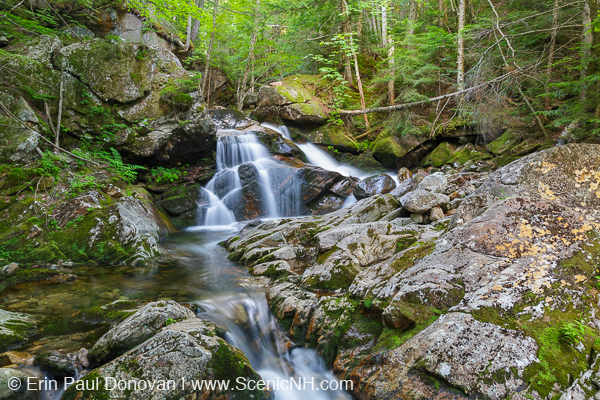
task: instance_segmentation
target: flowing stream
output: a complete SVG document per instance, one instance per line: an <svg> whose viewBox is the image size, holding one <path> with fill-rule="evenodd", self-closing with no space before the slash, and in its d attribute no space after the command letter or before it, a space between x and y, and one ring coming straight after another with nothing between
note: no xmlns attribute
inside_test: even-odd
<svg viewBox="0 0 600 400"><path fill-rule="evenodd" d="M263 287L248 274L247 269L229 260L226 250L217 244L238 232L242 225L236 222L234 214L226 204L243 188L237 171L243 163L252 163L258 171L258 182L261 189L264 213L267 218L298 215L299 194L295 192L297 184L290 173L291 169L273 160L264 145L252 134L239 135L239 131L219 131L217 152L217 173L202 191L204 201L197 226L172 236L164 245L170 250L168 258L152 268L121 267L113 270L102 267L83 267L79 269L77 281L69 284L51 285L43 283L22 284L8 290L0 300L0 308L35 315L40 321L41 332L21 349L34 353L42 351L59 349L65 352L75 352L84 347L89 349L109 327L92 325L82 320L81 312L89 308L103 305L117 299L143 301L169 299L199 306L199 317L213 321L227 330L226 340L241 349L264 380L275 382L273 390L277 400L337 400L352 399L347 393L341 390L321 390L320 381L338 382L314 350L302 348L286 350L286 341L267 305ZM312 164L350 176L363 177L364 173L352 167L337 163L332 157L312 143L298 144ZM64 388L43 393L42 400L57 400L61 398ZM302 388L281 386L275 383L290 380L310 382ZM287 181L289 188L275 192L274 185ZM286 127L274 127L286 138L291 139Z"/></svg>

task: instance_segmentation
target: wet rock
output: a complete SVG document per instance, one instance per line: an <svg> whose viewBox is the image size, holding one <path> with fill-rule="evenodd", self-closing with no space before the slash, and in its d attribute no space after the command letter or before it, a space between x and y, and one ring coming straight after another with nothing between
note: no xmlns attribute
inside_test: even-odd
<svg viewBox="0 0 600 400"><path fill-rule="evenodd" d="M248 184L259 180L259 176L258 170L255 165L250 163L246 163L239 166L238 173L242 186L248 185Z"/></svg>
<svg viewBox="0 0 600 400"><path fill-rule="evenodd" d="M426 139L412 134L408 134L401 137L394 136L390 136L376 141L373 151L373 156L386 167L392 166L404 157L410 152L426 140ZM401 165L398 167L410 167L414 162L409 162L410 165ZM414 165L419 161L415 160Z"/></svg>
<svg viewBox="0 0 600 400"><path fill-rule="evenodd" d="M358 178L351 177L347 177L334 184L329 190L330 191L335 194L342 197L346 197L350 196L353 192L355 185L359 182Z"/></svg>
<svg viewBox="0 0 600 400"><path fill-rule="evenodd" d="M418 187L423 190L427 190L433 193L443 193L448 186L448 181L445 175L441 172L437 172L427 176L423 178Z"/></svg>
<svg viewBox="0 0 600 400"><path fill-rule="evenodd" d="M91 362L96 365L100 365L116 357L126 351L148 339L165 326L168 321L172 322L195 317L193 312L173 301L168 300L150 303L145 306L116 326L99 339L91 350L89 357Z"/></svg>
<svg viewBox="0 0 600 400"><path fill-rule="evenodd" d="M407 179L411 178L411 174L412 175L409 169L405 167L400 167L397 176L398 177L398 181L401 182L405 181Z"/></svg>
<svg viewBox="0 0 600 400"><path fill-rule="evenodd" d="M16 349L26 342L27 338L31 336L35 333L36 323L33 317L27 314L11 312L3 310L0 310L0 351L3 352L9 350Z"/></svg>
<svg viewBox="0 0 600 400"><path fill-rule="evenodd" d="M35 355L34 364L40 367L43 371L50 373L55 378L70 376L75 376L76 372L76 368L68 356L57 351L49 351Z"/></svg>
<svg viewBox="0 0 600 400"><path fill-rule="evenodd" d="M390 192L396 188L396 185L392 178L391 178L386 174L380 174L374 176L368 177L363 179L356 184L353 191L354 196L358 199L361 199L373 196L377 194L385 194Z"/></svg>
<svg viewBox="0 0 600 400"><path fill-rule="evenodd" d="M434 207L449 203L450 201L449 197L445 195L437 193L432 193L422 189L417 189L408 193L400 198L400 202L404 208L413 213L424 213L430 210Z"/></svg>
<svg viewBox="0 0 600 400"><path fill-rule="evenodd" d="M215 109L207 111L209 115L215 123L218 129L242 129L250 126L253 122L246 117L245 114L240 111L233 109Z"/></svg>
<svg viewBox="0 0 600 400"><path fill-rule="evenodd" d="M40 390L27 390L27 384L28 378L33 378L34 382L43 380L44 376L36 369L29 367L22 367L18 368L0 368L0 400L38 400L40 397ZM12 390L12 386L9 386L9 381L16 378L19 380L19 388L16 390ZM10 382L14 385L14 382Z"/></svg>
<svg viewBox="0 0 600 400"><path fill-rule="evenodd" d="M103 382L120 381L156 382L173 380L171 386L158 386L151 388L147 385L141 385L123 390L103 385L95 390L78 390L77 385L72 385L65 393L66 398L95 399L100 394L107 399L132 398L144 398L151 397L157 400L175 400L197 396L205 398L211 395L224 399L250 398L263 399L267 397L265 392L258 390L245 390L237 391L232 389L228 391L217 389L213 391L194 389L189 382L199 380L228 380L230 387L234 387L237 378L259 380L260 376L256 373L243 353L220 338L216 337L208 324L195 318L180 322L170 324L148 340L107 364L91 372L83 378L83 384L89 384L97 378ZM185 386L181 384L182 380L187 381Z"/></svg>
<svg viewBox="0 0 600 400"><path fill-rule="evenodd" d="M22 364L31 365L33 364L34 356L26 352L22 351L8 351L0 354L0 367L9 367L12 365L17 365Z"/></svg>
<svg viewBox="0 0 600 400"><path fill-rule="evenodd" d="M252 132L256 134L258 138L267 148L271 154L289 157L295 157L303 161L306 161L306 157L300 148L293 142L285 138L278 132L271 129L260 126L252 126Z"/></svg>

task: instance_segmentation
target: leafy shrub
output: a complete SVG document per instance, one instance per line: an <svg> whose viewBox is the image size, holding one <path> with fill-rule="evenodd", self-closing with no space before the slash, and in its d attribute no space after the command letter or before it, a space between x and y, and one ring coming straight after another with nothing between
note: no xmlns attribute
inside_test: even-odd
<svg viewBox="0 0 600 400"><path fill-rule="evenodd" d="M158 168L153 168L151 174L154 179L156 184L167 183L167 182L172 183L175 181L179 180L180 177L187 174L185 171L180 171L175 168L171 168L157 167Z"/></svg>

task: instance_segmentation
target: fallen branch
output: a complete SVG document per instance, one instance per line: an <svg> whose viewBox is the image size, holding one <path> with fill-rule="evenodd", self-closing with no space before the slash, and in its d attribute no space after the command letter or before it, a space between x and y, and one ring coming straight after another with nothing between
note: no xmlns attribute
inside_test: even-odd
<svg viewBox="0 0 600 400"><path fill-rule="evenodd" d="M461 95L472 91L504 79L509 76L514 74L517 72L511 72L481 84L459 91L435 97L419 101L391 106L373 108L362 110L340 110L335 112L340 115L358 115L379 112L388 112L418 106Z"/></svg>
<svg viewBox="0 0 600 400"><path fill-rule="evenodd" d="M38 132L34 131L23 123L23 122L13 114L10 111L4 104L0 103L0 107L11 117L15 120L19 122L26 130L30 130L36 134L41 139L45 142L59 151L63 152L76 159L84 161L89 162L97 166L100 164L92 160L82 157L76 155L66 150L59 147L43 136Z"/></svg>

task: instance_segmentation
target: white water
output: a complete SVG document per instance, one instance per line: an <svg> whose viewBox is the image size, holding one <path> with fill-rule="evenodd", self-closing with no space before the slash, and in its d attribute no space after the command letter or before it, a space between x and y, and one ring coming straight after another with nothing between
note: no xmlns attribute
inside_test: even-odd
<svg viewBox="0 0 600 400"><path fill-rule="evenodd" d="M313 165L317 166L326 170L337 172L346 177L351 176L362 179L370 175L354 167L346 164L340 163L325 151L316 145L309 142L303 143L298 143L292 140L289 130L285 125L278 126L268 123L264 123L261 125L278 132L287 139L295 143L305 154L308 162Z"/></svg>
<svg viewBox="0 0 600 400"><path fill-rule="evenodd" d="M226 340L243 351L263 380L268 381L275 395L275 400L350 400L351 396L341 390L321 390L321 382L326 381L330 385L337 386L337 378L327 369L319 355L314 350L305 348L296 348L287 353L275 319L270 312L263 293L241 299L237 297L219 298L197 304L206 311L199 314L200 318L207 318L228 329ZM303 381L308 383L299 388L295 386L289 387L282 382L290 382L291 377L297 382Z"/></svg>
<svg viewBox="0 0 600 400"><path fill-rule="evenodd" d="M208 204L200 204L199 209L199 225L216 227L233 225L236 221L235 213L229 209L226 204L228 197L235 195L242 187L238 173L239 166L246 163L252 163L257 169L259 173L259 184L261 189L262 203L261 208L264 212L264 217L273 218L279 216L277 203L273 192L268 169L277 163L270 159L270 155L267 149L254 134L242 134L236 130L224 130L218 132L217 153L216 161L217 171L215 175L202 190L203 195L208 197Z"/></svg>

